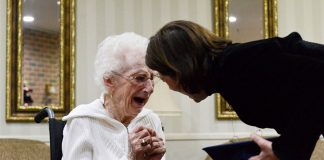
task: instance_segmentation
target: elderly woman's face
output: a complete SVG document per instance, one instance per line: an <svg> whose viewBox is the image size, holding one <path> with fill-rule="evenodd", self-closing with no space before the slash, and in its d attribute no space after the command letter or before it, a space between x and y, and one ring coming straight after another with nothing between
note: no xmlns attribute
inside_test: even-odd
<svg viewBox="0 0 324 160"><path fill-rule="evenodd" d="M122 73L116 72L112 72L114 76L114 84L111 91L113 96L113 100L119 109L123 109L125 114L130 115L137 115L142 109L147 102L154 89L153 77L153 73L150 69L145 66L136 66L131 69L127 71Z"/></svg>

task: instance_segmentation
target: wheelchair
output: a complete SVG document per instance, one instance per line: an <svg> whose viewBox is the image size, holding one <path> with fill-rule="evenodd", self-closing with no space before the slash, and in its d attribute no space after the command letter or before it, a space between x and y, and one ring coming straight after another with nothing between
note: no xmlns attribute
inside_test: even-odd
<svg viewBox="0 0 324 160"><path fill-rule="evenodd" d="M39 112L38 112L34 118L34 120L36 123L40 123L41 121L47 117L50 119L48 121L49 125L50 143L50 152L51 160L61 160L62 156L62 149L63 131L64 127L66 123L67 122L55 119L55 115L52 109L47 107L45 107Z"/></svg>

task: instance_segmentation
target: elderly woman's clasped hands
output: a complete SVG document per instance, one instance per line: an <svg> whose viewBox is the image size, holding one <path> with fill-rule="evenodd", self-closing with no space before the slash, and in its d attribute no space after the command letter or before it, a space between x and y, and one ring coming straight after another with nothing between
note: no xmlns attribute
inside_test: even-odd
<svg viewBox="0 0 324 160"><path fill-rule="evenodd" d="M134 128L134 130L130 133L129 134L129 139L131 147L130 159L133 160L159 160L162 158L166 151L166 149L162 138L158 136L154 130L152 129L141 126Z"/></svg>

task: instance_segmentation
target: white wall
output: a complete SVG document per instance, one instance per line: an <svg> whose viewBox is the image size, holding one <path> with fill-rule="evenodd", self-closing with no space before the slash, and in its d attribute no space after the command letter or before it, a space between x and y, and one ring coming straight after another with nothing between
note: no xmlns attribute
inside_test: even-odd
<svg viewBox="0 0 324 160"><path fill-rule="evenodd" d="M133 31L148 37L155 33L160 27L169 21L179 19L192 20L212 30L212 13L211 0L117 0L77 0L77 37L76 44L77 48L76 52L76 104L87 103L98 97L100 93L94 84L93 77L93 63L96 52L97 45L107 36L113 34L118 34L127 31ZM255 127L248 126L239 121L219 121L215 119L214 97L210 97L202 102L197 104L186 97L174 92L170 92L175 102L182 109L182 115L179 117L161 117L166 129L167 139L167 159L186 159L191 160L204 159L206 155L200 148L211 145L221 143L234 136L244 137L257 130ZM314 0L310 1L306 0L280 0L278 5L279 7L279 35L284 36L288 34L292 31L299 31L306 40L324 43L324 32L320 32L324 27L323 20L324 14L321 8L324 8L324 2L321 0ZM37 139L48 141L48 126L44 124L10 123L5 123L5 76L6 40L5 36L6 30L5 26L6 22L6 0L0 0L0 115L0 137L17 137ZM273 131L263 131L267 134L273 134ZM187 148L183 154L184 145Z"/></svg>
<svg viewBox="0 0 324 160"><path fill-rule="evenodd" d="M320 43L324 43L324 34L323 30L324 24L323 16L324 18L324 13L323 9L324 5L324 1L320 0L279 0L278 8L279 12L279 17L278 21L279 25L279 36L284 36L288 35L291 31L298 31L305 40L312 41Z"/></svg>

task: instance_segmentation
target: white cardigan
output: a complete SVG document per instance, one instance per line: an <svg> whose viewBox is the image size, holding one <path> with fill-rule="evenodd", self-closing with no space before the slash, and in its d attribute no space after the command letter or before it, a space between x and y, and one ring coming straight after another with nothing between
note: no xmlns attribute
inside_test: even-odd
<svg viewBox="0 0 324 160"><path fill-rule="evenodd" d="M103 106L103 99L98 99L89 104L76 106L67 116L63 117L63 120L67 122L64 128L62 146L63 156L62 160L128 160L129 143L128 138L128 132L130 132L137 126L142 125L154 129L161 138L165 141L165 137L162 129L161 122L158 116L150 110L145 108L132 120L127 128L120 122L112 118L106 111ZM165 156L161 159L165 160Z"/></svg>

